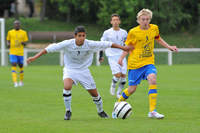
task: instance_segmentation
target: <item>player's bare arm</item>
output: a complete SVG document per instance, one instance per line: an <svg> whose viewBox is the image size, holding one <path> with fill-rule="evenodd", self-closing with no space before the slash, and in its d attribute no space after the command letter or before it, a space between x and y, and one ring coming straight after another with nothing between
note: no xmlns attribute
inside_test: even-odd
<svg viewBox="0 0 200 133"><path fill-rule="evenodd" d="M41 56L48 53L47 52L44 48L43 50L36 54L35 56L31 57L28 58L27 61L28 64L32 62Z"/></svg>
<svg viewBox="0 0 200 133"><path fill-rule="evenodd" d="M7 47L10 48L10 40L7 40Z"/></svg>
<svg viewBox="0 0 200 133"><path fill-rule="evenodd" d="M127 50L126 52L125 50L120 57L118 61L118 64L122 66L123 66L123 60L128 54Z"/></svg>
<svg viewBox="0 0 200 133"><path fill-rule="evenodd" d="M27 41L23 42L20 43L25 46L27 43Z"/></svg>
<svg viewBox="0 0 200 133"><path fill-rule="evenodd" d="M175 46L171 46L160 37L160 40L156 40L159 44L166 48L167 48L172 51L178 52L178 48Z"/></svg>
<svg viewBox="0 0 200 133"><path fill-rule="evenodd" d="M112 48L118 48L128 52L129 51L133 49L133 47L131 46L123 46L113 43L111 47Z"/></svg>

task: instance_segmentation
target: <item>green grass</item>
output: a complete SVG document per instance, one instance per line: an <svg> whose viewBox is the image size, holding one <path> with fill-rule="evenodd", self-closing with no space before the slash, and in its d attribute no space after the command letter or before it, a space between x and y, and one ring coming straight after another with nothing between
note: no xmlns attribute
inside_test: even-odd
<svg viewBox="0 0 200 133"><path fill-rule="evenodd" d="M168 66L162 65L157 67L158 71L158 86L159 90L158 101L158 111L165 114L166 118L162 120L149 119L147 118L148 108L148 99L147 92L148 85L145 80L138 88L136 93L127 100L133 107L133 113L130 118L123 120L110 118L105 120L101 119L97 116L96 107L88 93L80 86L73 86L72 97L72 110L73 112L71 121L64 121L64 106L62 96L63 83L62 82L62 67L58 66L30 66L25 68L25 86L14 89L11 79L10 67L0 67L0 133L82 133L199 133L200 129L200 96L199 98L200 91L199 87L200 85L199 72L200 65L175 65L170 67ZM104 109L110 116L112 111L116 98L109 94L109 89L112 75L108 66L99 66L101 67L91 66L91 71L104 102Z"/></svg>

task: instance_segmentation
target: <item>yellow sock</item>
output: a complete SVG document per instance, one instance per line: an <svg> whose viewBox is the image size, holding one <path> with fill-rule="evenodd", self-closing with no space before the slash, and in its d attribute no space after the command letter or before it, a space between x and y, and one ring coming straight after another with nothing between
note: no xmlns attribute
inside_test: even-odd
<svg viewBox="0 0 200 133"><path fill-rule="evenodd" d="M127 98L131 95L128 91L128 88L126 88L122 93L122 94L118 100L118 102L125 101L127 99L129 99Z"/></svg>
<svg viewBox="0 0 200 133"><path fill-rule="evenodd" d="M157 96L157 85L150 85L149 88L149 94L148 92L149 98L149 111L151 112L156 110L156 106Z"/></svg>
<svg viewBox="0 0 200 133"><path fill-rule="evenodd" d="M21 67L20 70L20 81L23 81L24 77L24 67Z"/></svg>
<svg viewBox="0 0 200 133"><path fill-rule="evenodd" d="M12 66L11 68L12 72L12 78L13 82L17 82L17 77L16 66Z"/></svg>

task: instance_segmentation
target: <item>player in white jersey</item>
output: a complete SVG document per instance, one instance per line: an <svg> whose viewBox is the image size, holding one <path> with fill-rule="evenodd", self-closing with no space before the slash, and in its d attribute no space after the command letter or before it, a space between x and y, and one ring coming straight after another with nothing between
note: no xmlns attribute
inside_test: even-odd
<svg viewBox="0 0 200 133"><path fill-rule="evenodd" d="M108 118L108 115L104 112L103 107L101 96L99 94L96 88L96 85L90 72L88 68L92 63L93 57L93 53L97 51L105 49L111 47L115 48L119 48L127 51L131 48L130 47L118 45L114 43L106 41L97 41L87 40L86 38L86 34L85 30L83 26L77 26L75 30L75 34L74 39L66 40L59 43L50 45L38 53L34 56L27 59L27 63L30 63L38 58L42 55L48 53L57 51L62 50L64 50L64 63L65 65L63 71L63 76L64 86L63 93L64 101L66 109L65 120L70 120L71 118L71 101L72 97L71 93L72 85L75 84L79 83L89 92L92 97L94 102L96 105L98 113L99 116L103 118Z"/></svg>
<svg viewBox="0 0 200 133"><path fill-rule="evenodd" d="M119 80L119 84L118 89L116 93L118 99L120 96L120 94L126 83L126 76L127 68L126 59L123 60L123 66L118 65L118 61L123 51L124 50L113 48L107 48L105 51L106 56L107 56L111 71L113 76L111 85L110 90L111 95L115 95L115 91L116 85L118 82ZM110 41L120 45L123 46L127 36L127 34L126 30L121 29L119 26L121 22L120 21L120 16L117 14L112 14L110 23L112 24L112 28L108 29L109 30L104 31L102 38L101 36L101 41ZM102 50L100 53L100 63L103 59L102 58Z"/></svg>

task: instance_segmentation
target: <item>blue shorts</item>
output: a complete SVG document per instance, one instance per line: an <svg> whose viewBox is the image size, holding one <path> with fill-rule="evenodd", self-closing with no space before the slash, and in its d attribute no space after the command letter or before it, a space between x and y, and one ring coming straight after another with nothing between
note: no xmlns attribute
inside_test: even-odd
<svg viewBox="0 0 200 133"><path fill-rule="evenodd" d="M10 62L13 63L23 64L24 58L23 56L11 55L10 56Z"/></svg>
<svg viewBox="0 0 200 133"><path fill-rule="evenodd" d="M128 82L129 86L137 85L140 84L141 80L147 80L147 76L150 74L153 74L151 73L157 74L157 72L156 67L152 64L148 65L146 65L140 68L136 69L130 69L128 72Z"/></svg>

